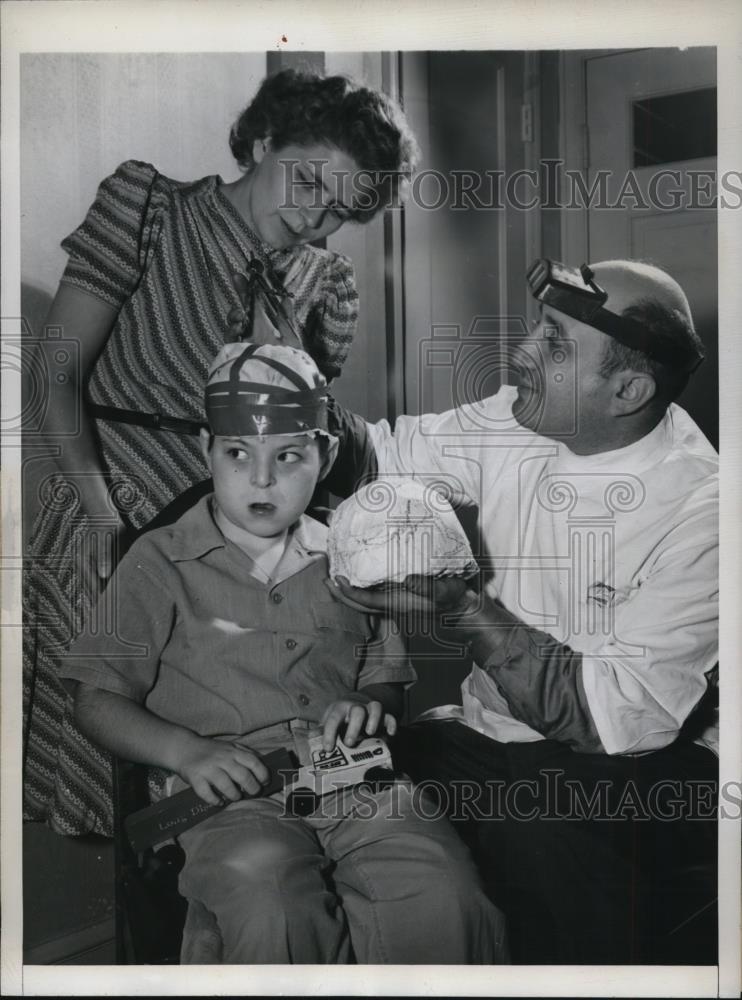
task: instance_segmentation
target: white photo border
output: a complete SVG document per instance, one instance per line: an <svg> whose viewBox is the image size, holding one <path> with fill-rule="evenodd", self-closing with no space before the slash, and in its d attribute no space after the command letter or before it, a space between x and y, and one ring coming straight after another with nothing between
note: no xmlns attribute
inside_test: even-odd
<svg viewBox="0 0 742 1000"><path fill-rule="evenodd" d="M234 52L238 38L249 39L249 51L342 51L375 50L607 48L716 45L719 82L719 172L742 167L739 95L742 91L742 8L736 0L653 0L619 0L608 7L577 0L467 0L457 3L428 0L277 0L270 4L234 0L159 2L11 0L2 4L2 276L1 317L20 317L20 55L27 52ZM2 762L2 992L6 995L288 995L653 996L739 996L740 987L740 822L731 819L720 823L720 967L443 967L207 967L199 968L22 966L21 764L20 749L21 707L20 648L20 603L19 569L21 553L20 450L2 445ZM722 479L721 661L726 664L721 709L721 782L741 780L742 743L740 671L732 670L740 651L740 600L742 425L742 360L734 335L742 312L740 216L733 208L719 211L720 444ZM2 415L21 412L18 374L3 368ZM4 318L2 337L19 335Z"/></svg>

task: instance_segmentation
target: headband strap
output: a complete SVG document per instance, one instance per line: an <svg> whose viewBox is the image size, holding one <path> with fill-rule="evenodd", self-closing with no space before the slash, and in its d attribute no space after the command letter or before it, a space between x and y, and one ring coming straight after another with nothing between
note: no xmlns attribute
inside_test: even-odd
<svg viewBox="0 0 742 1000"><path fill-rule="evenodd" d="M604 333L629 348L643 352L649 357L673 369L692 373L704 359L704 355L690 345L685 346L652 333L647 327L631 318L617 314L605 308L608 295L595 281L593 271L585 264L578 271L559 263L542 258L535 261L528 270L526 279L532 294L537 300Z"/></svg>
<svg viewBox="0 0 742 1000"><path fill-rule="evenodd" d="M207 386L205 396L205 407L210 428L214 434L239 436L306 433L314 429L327 431L327 387L307 388L300 392L275 386L249 382L233 382L230 377L229 381L214 383Z"/></svg>
<svg viewBox="0 0 742 1000"><path fill-rule="evenodd" d="M309 388L305 387L303 391L297 392L277 386L251 382L240 382L236 384L227 381L213 383L207 386L205 393L206 405L260 405L268 403L290 406L298 406L313 405L327 397L328 391L326 387Z"/></svg>
<svg viewBox="0 0 742 1000"><path fill-rule="evenodd" d="M207 416L212 433L222 436L245 436L285 434L305 434L313 430L328 431L327 411L326 402L322 401L320 405L314 407L292 406L277 404L247 405L237 406L225 405L207 406Z"/></svg>

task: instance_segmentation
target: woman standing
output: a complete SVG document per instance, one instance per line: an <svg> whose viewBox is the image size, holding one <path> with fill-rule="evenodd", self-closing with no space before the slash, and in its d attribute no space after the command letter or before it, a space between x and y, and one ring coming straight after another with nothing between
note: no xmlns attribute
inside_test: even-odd
<svg viewBox="0 0 742 1000"><path fill-rule="evenodd" d="M207 475L196 433L203 418L201 397L210 362L225 342L247 337L266 339L277 336L308 351L328 380L339 375L353 339L359 304L349 259L309 245L335 232L348 221L364 222L396 199L417 160L417 146L401 111L387 96L339 77L324 78L287 70L265 80L230 132L230 147L244 173L229 185L214 175L187 184L164 177L150 164L129 160L103 181L83 224L62 242L70 257L47 321L79 344L80 375L56 390L46 430L60 450L57 475L42 490L24 596L24 819L44 820L58 833L111 835L110 760L73 727L67 695L57 677L56 663L113 570L127 526L138 530L186 488ZM267 317L252 291L257 283L272 291ZM54 436L75 425L78 412L82 415L76 435Z"/></svg>

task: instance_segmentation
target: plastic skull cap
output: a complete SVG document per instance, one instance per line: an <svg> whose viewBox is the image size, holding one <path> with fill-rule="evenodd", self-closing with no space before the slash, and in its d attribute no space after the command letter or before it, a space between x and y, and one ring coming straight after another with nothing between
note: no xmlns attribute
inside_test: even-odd
<svg viewBox="0 0 742 1000"><path fill-rule="evenodd" d="M469 577L477 572L477 566L465 534L452 508L441 491L440 484L428 484L416 479L399 477L376 480L360 489L337 508L331 520L328 541L328 553L331 577L344 576L354 586L367 588L385 583L402 583L408 575Z"/></svg>
<svg viewBox="0 0 742 1000"><path fill-rule="evenodd" d="M230 343L223 346L211 366L205 393L205 409L212 433L220 435L259 436L281 434L314 436L320 434L334 441L327 428L327 391L326 382L312 358L302 351L284 346Z"/></svg>

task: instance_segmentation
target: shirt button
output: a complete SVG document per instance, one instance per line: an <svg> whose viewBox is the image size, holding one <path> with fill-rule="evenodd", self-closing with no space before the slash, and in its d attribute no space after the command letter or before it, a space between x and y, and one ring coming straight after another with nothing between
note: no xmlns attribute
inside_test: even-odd
<svg viewBox="0 0 742 1000"><path fill-rule="evenodd" d="M283 597L281 593L276 592L272 594L272 599L274 603L278 604L282 602L283 598Z"/></svg>
<svg viewBox="0 0 742 1000"><path fill-rule="evenodd" d="M308 705L310 699L304 694L300 694L298 698L299 702L304 706Z"/></svg>
<svg viewBox="0 0 742 1000"><path fill-rule="evenodd" d="M291 639L287 639L285 644L288 649L292 650L297 647L297 643L295 640Z"/></svg>

